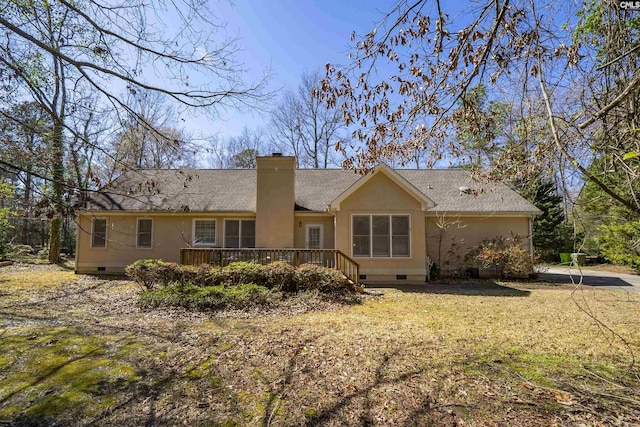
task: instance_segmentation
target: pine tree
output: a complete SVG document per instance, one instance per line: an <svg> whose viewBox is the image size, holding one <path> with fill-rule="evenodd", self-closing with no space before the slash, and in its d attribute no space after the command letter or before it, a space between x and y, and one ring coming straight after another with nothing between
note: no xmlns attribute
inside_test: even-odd
<svg viewBox="0 0 640 427"><path fill-rule="evenodd" d="M515 186L520 194L542 211L542 214L536 217L533 224L533 244L541 259L547 261L557 261L559 252L573 252L573 229L566 223L562 196L558 194L557 187L553 181L545 178L541 178L535 182Z"/></svg>

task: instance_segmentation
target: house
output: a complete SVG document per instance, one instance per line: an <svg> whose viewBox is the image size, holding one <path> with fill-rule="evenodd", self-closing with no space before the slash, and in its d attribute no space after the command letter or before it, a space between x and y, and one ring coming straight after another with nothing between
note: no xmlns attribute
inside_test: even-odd
<svg viewBox="0 0 640 427"><path fill-rule="evenodd" d="M382 163L369 174L360 175L348 170L314 169L295 169L295 158L275 154L258 158L256 170L136 170L125 173L106 188L95 194L79 214L79 225L76 267L78 273L117 273L136 260L151 257L179 263L181 248L301 248L338 250L359 265L359 277L364 283L402 281L424 283L427 273L426 260L437 261L444 270L458 268L460 256L486 238L522 236L521 244L532 251L532 220L540 211L504 184L475 182L467 170L395 170Z"/></svg>

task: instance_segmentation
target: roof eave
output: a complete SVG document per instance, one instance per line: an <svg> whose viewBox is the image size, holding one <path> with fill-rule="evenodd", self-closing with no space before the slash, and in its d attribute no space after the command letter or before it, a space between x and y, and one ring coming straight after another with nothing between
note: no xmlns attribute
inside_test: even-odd
<svg viewBox="0 0 640 427"><path fill-rule="evenodd" d="M471 216L517 216L524 217L537 216L542 214L542 212L538 210L538 211L513 210L509 211L473 211L451 210L446 210L440 211L434 210L430 210L425 212L425 216L434 217L444 215Z"/></svg>

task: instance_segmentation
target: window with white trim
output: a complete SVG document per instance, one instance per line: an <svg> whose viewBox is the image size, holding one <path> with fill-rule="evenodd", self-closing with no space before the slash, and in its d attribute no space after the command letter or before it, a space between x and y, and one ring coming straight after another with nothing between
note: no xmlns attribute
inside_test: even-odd
<svg viewBox="0 0 640 427"><path fill-rule="evenodd" d="M106 248L107 223L107 218L93 218L92 223L92 228L91 247L96 248Z"/></svg>
<svg viewBox="0 0 640 427"><path fill-rule="evenodd" d="M255 220L225 220L225 227L224 232L225 236L224 245L225 248L255 248Z"/></svg>
<svg viewBox="0 0 640 427"><path fill-rule="evenodd" d="M379 215L372 214L368 215L352 215L352 233L353 257L378 257L382 258L397 257L410 257L410 215Z"/></svg>
<svg viewBox="0 0 640 427"><path fill-rule="evenodd" d="M137 222L137 243L136 241L137 248L152 248L152 242L153 220L148 218L140 218Z"/></svg>
<svg viewBox="0 0 640 427"><path fill-rule="evenodd" d="M193 244L197 246L211 246L216 245L216 221L214 220L195 219L193 223Z"/></svg>

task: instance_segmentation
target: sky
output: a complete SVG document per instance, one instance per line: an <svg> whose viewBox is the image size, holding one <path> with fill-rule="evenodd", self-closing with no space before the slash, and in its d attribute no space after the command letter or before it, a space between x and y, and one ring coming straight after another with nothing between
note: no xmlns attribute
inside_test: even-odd
<svg viewBox="0 0 640 427"><path fill-rule="evenodd" d="M228 35L239 37L238 59L247 71L247 81L259 79L266 69L271 69L270 90L295 89L299 83L304 70L323 69L328 61L334 64L347 63L350 33L364 34L374 28L385 12L393 6L394 1L368 0L270 0L211 0L210 7L220 21L226 22ZM222 138L238 135L244 126L254 128L266 124L268 120L267 113L229 111L222 111L218 120L199 118L188 123L189 131L198 134L212 134Z"/></svg>

